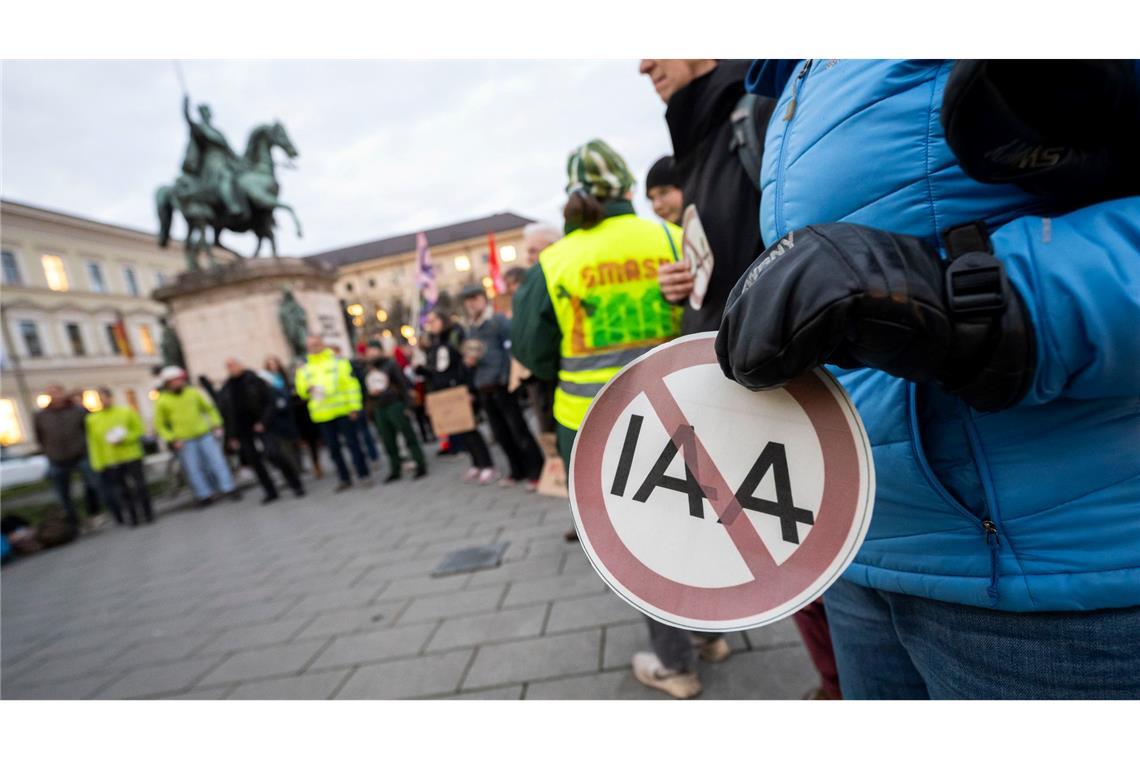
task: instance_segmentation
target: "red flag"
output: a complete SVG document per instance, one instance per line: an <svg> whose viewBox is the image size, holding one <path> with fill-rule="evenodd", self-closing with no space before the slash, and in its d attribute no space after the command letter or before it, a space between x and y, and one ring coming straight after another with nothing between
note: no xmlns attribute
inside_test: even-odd
<svg viewBox="0 0 1140 760"><path fill-rule="evenodd" d="M489 267L489 275L492 281L492 288L495 295L501 294L506 292L505 284L502 277L500 263L493 232L489 232L488 235L489 255L488 259Z"/></svg>
<svg viewBox="0 0 1140 760"><path fill-rule="evenodd" d="M126 326L121 313L116 312L116 321L113 323L112 330L113 335L119 349L120 354L129 359L133 359L133 352Z"/></svg>

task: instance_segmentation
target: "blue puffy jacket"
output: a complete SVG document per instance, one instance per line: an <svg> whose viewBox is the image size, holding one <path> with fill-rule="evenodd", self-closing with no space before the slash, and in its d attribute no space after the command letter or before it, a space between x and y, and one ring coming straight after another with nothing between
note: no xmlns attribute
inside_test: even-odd
<svg viewBox="0 0 1140 760"><path fill-rule="evenodd" d="M749 90L779 99L767 133L762 175L761 230L769 243L806 224L846 221L920 237L937 247L946 228L981 219L990 226L994 249L1030 310L1036 330L1037 370L1030 392L1016 407L997 413L979 413L931 385L910 383L875 370L830 368L845 386L861 414L873 447L878 487L873 519L864 545L844 577L860 585L951 602L1016 611L1083 610L1140 605L1140 197L1128 197L1053 216L1043 201L1011 185L983 185L966 177L947 144L940 123L940 110L951 61L756 61L748 77Z"/></svg>

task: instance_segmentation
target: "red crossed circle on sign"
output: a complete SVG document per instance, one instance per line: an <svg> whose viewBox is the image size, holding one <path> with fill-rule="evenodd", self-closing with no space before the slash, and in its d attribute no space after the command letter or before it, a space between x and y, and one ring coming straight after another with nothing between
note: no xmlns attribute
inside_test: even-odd
<svg viewBox="0 0 1140 760"><path fill-rule="evenodd" d="M713 622L753 618L794 600L822 577L843 549L856 520L861 496L859 442L839 400L819 374L807 373L783 387L803 409L818 437L824 461L824 485L820 506L813 525L798 549L781 565L776 564L724 478L697 434L688 441L695 446L700 481L710 486L706 497L753 576L753 580L726 588L695 587L663 576L645 565L622 541L608 513L603 490L602 465L607 440L626 407L643 391L667 431L672 431L676 445L691 423L663 381L666 376L691 367L716 362L712 337L676 342L641 357L618 374L594 401L575 442L571 471L574 499L583 532L597 557L617 582L652 606L680 617Z"/></svg>

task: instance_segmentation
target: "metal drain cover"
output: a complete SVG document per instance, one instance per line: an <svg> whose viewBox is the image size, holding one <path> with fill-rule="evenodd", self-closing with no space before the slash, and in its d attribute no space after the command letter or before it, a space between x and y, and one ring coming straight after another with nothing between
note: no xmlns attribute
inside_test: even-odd
<svg viewBox="0 0 1140 760"><path fill-rule="evenodd" d="M509 545L508 541L483 546L471 547L454 551L446 555L438 566L432 571L431 576L436 577L496 567L501 563L502 556Z"/></svg>

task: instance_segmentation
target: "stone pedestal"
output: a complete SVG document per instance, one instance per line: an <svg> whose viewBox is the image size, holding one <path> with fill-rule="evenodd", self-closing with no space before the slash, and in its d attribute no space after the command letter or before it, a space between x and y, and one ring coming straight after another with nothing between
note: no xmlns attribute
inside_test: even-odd
<svg viewBox="0 0 1140 760"><path fill-rule="evenodd" d="M267 356L275 355L290 366L295 359L282 330L279 313L284 288L288 287L306 312L309 334L320 334L329 345L339 346L344 356L351 356L342 308L333 291L336 275L335 268L295 258L244 259L216 269L184 273L171 285L155 291L154 298L168 305L174 327L180 338L188 371L194 381L202 374L219 383L226 378L224 365L227 358L235 357L252 369L261 369Z"/></svg>

